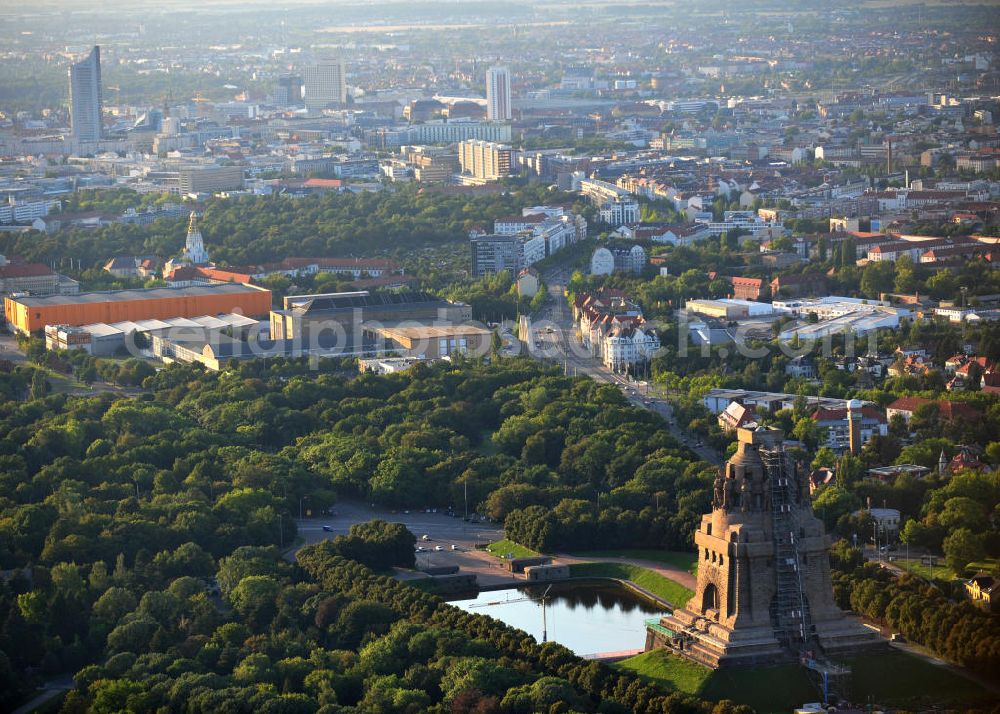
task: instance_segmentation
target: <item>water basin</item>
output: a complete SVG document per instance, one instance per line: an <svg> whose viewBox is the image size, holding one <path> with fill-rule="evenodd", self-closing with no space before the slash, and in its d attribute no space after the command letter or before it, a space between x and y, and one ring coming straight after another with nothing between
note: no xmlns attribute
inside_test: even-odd
<svg viewBox="0 0 1000 714"><path fill-rule="evenodd" d="M643 648L645 642L645 621L664 612L661 608L620 587L562 583L552 585L546 610L548 640L558 642L581 656ZM477 597L449 601L453 605L472 613L488 615L531 634L538 642L542 642L543 621L541 597L548 585L534 585L515 589L480 592Z"/></svg>

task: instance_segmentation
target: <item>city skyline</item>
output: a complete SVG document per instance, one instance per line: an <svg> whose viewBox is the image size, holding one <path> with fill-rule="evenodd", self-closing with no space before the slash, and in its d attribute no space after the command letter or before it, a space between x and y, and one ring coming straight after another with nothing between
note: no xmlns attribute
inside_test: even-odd
<svg viewBox="0 0 1000 714"><path fill-rule="evenodd" d="M85 142L96 142L101 140L103 131L103 112L100 49L96 44L84 59L70 65L68 72L72 127L74 142L78 145Z"/></svg>

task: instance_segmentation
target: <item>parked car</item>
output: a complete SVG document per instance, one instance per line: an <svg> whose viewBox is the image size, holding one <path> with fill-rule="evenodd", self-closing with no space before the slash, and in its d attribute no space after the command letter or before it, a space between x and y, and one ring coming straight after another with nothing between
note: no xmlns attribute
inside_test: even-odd
<svg viewBox="0 0 1000 714"><path fill-rule="evenodd" d="M328 532L332 532L332 527L328 525L323 525L322 528L323 531Z"/></svg>
<svg viewBox="0 0 1000 714"><path fill-rule="evenodd" d="M458 550L458 546L456 544L452 544L451 546L451 550L454 551Z"/></svg>
<svg viewBox="0 0 1000 714"><path fill-rule="evenodd" d="M444 549L445 548L441 545L437 545L434 549L436 551L443 551Z"/></svg>

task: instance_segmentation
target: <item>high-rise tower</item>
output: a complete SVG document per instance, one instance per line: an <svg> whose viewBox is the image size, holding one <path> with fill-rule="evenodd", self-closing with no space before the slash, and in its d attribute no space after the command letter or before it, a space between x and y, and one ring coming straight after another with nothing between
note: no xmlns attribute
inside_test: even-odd
<svg viewBox="0 0 1000 714"><path fill-rule="evenodd" d="M783 431L761 427L738 429L738 450L715 480L712 512L704 516L695 537L698 553L697 591L687 604L648 629L647 650L663 645L711 667L765 664L775 660L797 658L808 652L812 661L822 653L850 651L882 644L878 635L841 611L834 602L828 554L830 540L811 508L808 480L801 467L782 451Z"/></svg>
<svg viewBox="0 0 1000 714"><path fill-rule="evenodd" d="M347 101L346 68L343 60L335 58L321 58L313 65L305 68L303 72L305 103L309 112L319 112L326 108L344 107Z"/></svg>
<svg viewBox="0 0 1000 714"><path fill-rule="evenodd" d="M102 96L100 50L99 46L94 46L86 58L71 65L68 72L72 129L74 144L99 141L102 137Z"/></svg>
<svg viewBox="0 0 1000 714"><path fill-rule="evenodd" d="M487 73L487 85L486 89L487 99L487 120L492 121L510 121L512 117L510 72L507 67L496 66L489 69Z"/></svg>

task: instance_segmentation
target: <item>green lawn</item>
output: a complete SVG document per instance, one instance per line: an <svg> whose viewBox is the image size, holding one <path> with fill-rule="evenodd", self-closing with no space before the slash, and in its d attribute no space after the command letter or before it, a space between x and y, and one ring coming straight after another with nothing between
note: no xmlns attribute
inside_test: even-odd
<svg viewBox="0 0 1000 714"><path fill-rule="evenodd" d="M981 561L976 561L970 562L967 566L967 571L971 576L981 571L991 574L997 572L1000 567L1000 560L994 558Z"/></svg>
<svg viewBox="0 0 1000 714"><path fill-rule="evenodd" d="M727 669L712 671L661 649L624 660L614 666L634 672L646 679L680 691L715 701L726 699L751 706L759 713L786 712L806 702L819 700L819 693L803 668L793 664L751 669ZM964 709L993 701L989 692L947 668L935 666L908 654L893 650L844 660L853 669L847 697L855 701L871 700L885 706L915 710L942 707Z"/></svg>
<svg viewBox="0 0 1000 714"><path fill-rule="evenodd" d="M905 709L921 710L942 706L964 709L974 704L996 703L996 698L991 693L947 667L934 665L914 656L894 649L890 654L872 654L843 660L852 667L852 694L857 701L871 696L881 703Z"/></svg>
<svg viewBox="0 0 1000 714"><path fill-rule="evenodd" d="M604 577L630 581L667 601L676 607L683 606L693 594L693 592L673 581L668 579L649 569L623 563L584 563L570 565L571 577Z"/></svg>
<svg viewBox="0 0 1000 714"><path fill-rule="evenodd" d="M665 650L653 650L621 661L612 666L633 672L643 678L663 685L669 689L692 694L696 694L701 691L707 679L713 674L712 670L681 657L669 655Z"/></svg>
<svg viewBox="0 0 1000 714"><path fill-rule="evenodd" d="M585 557L600 557L605 558L616 557L640 559L664 563L687 571L692 574L697 574L697 555L693 553L645 549L628 549L626 550L605 550L574 552L573 555Z"/></svg>
<svg viewBox="0 0 1000 714"><path fill-rule="evenodd" d="M893 564L916 575L929 579L934 579L948 581L955 579L955 575L950 568L940 564L933 566L923 565L919 559L911 558L910 560L902 559L895 560ZM942 557L939 562L943 561Z"/></svg>
<svg viewBox="0 0 1000 714"><path fill-rule="evenodd" d="M506 557L507 554L511 554L515 557L528 557L540 555L538 553L527 548L511 540L504 539L488 545L486 550L493 555L501 558Z"/></svg>

